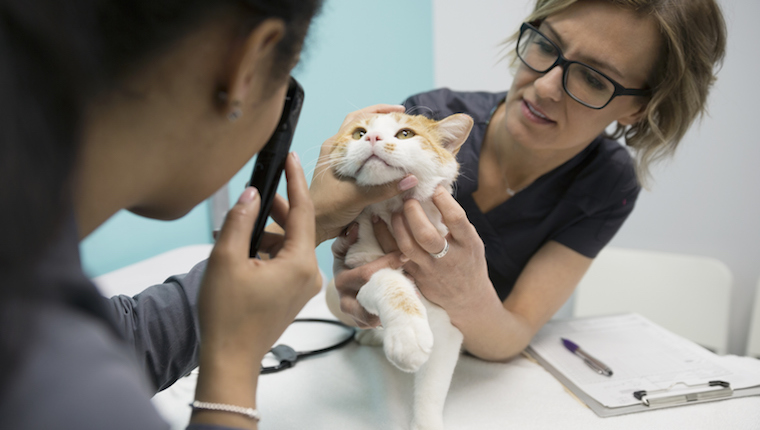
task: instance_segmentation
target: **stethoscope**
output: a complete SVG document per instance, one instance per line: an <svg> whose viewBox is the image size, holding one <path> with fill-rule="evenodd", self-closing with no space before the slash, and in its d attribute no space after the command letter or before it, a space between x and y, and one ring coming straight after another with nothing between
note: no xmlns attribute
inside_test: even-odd
<svg viewBox="0 0 760 430"><path fill-rule="evenodd" d="M332 320L315 318L302 318L293 320L293 323L323 323L335 325L348 330L349 334L346 338L337 343L327 347L315 350L307 351L297 351L288 345L282 344L277 345L269 351L280 364L272 366L262 366L260 370L260 374L267 374L276 373L294 366L299 359L325 353L345 346L353 340L356 329L346 325L336 320Z"/></svg>

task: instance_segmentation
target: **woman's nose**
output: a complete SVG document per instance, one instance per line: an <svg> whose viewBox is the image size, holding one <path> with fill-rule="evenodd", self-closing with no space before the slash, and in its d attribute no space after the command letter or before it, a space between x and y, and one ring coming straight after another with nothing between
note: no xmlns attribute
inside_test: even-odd
<svg viewBox="0 0 760 430"><path fill-rule="evenodd" d="M534 84L536 91L538 97L555 101L559 101L561 98L564 90L562 81L563 79L563 70L561 67L557 66L535 80Z"/></svg>

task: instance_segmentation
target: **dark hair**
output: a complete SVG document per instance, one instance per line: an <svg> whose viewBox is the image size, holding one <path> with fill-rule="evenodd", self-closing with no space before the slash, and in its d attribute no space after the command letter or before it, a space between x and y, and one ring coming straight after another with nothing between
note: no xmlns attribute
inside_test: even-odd
<svg viewBox="0 0 760 430"><path fill-rule="evenodd" d="M242 30L250 30L269 17L283 19L287 32L279 43L272 78L284 75L296 54L300 51L311 20L321 6L320 0L0 0L0 323L15 323L0 327L0 387L12 357L19 355L18 332L8 327L23 327L8 307L11 299L45 295L44 286L36 285L30 275L45 249L58 234L64 219L72 212L71 187L73 167L76 160L83 108L89 99L100 92L117 86L120 79L208 20L228 15L239 21Z"/></svg>

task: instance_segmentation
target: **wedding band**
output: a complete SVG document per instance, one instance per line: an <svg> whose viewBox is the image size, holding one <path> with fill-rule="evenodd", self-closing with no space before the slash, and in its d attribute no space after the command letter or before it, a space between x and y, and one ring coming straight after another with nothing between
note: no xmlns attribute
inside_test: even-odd
<svg viewBox="0 0 760 430"><path fill-rule="evenodd" d="M443 257L448 253L449 249L449 245L448 241L444 238L445 244L443 250L438 253L430 253L431 256L437 259L439 259Z"/></svg>

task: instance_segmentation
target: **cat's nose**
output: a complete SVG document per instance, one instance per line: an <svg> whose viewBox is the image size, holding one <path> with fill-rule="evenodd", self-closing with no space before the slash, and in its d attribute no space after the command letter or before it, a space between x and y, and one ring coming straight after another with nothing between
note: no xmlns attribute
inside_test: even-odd
<svg viewBox="0 0 760 430"><path fill-rule="evenodd" d="M371 145L373 145L377 142L382 140L380 133L376 132L371 132L365 135L365 140L369 141Z"/></svg>

